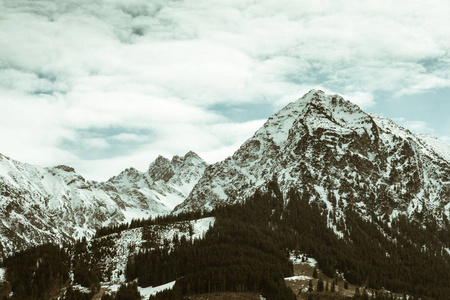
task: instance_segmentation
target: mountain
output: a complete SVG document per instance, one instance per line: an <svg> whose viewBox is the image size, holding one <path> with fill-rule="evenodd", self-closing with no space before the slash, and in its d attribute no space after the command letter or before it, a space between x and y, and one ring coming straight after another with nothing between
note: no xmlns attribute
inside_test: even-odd
<svg viewBox="0 0 450 300"><path fill-rule="evenodd" d="M365 113L356 105L337 95L327 95L321 91L312 90L301 98L285 107L268 119L266 123L231 156L223 161L209 166L185 201L175 208L174 213L196 210L210 210L219 205L241 202L275 178L285 196L291 188L301 191L308 191L311 201L318 203L330 213L334 222L344 217L343 208L350 207L368 219L376 217L389 221L401 214L421 222L435 222L441 226L448 224L450 217L450 145L429 136L415 135L388 119L378 115Z"/></svg>
<svg viewBox="0 0 450 300"><path fill-rule="evenodd" d="M174 207L185 199L197 181L201 176L207 165L196 153L190 151L184 157L175 156L170 160L161 156L151 163L147 171L142 173L133 168L126 169L118 175L111 178L107 181L95 186L107 192L111 198L116 199L116 203L121 207L127 209L124 213L128 220L134 217L139 218L143 217L141 211L150 211L154 214L164 214L170 212Z"/></svg>
<svg viewBox="0 0 450 300"><path fill-rule="evenodd" d="M7 281L0 285L0 295L12 295L18 299L47 298L65 294L66 299L85 298L119 299L143 296L152 299L220 299L232 296L255 299L356 299L450 299L450 202L450 146L429 135L416 135L383 116L365 113L357 106L339 96L313 90L274 115L230 157L209 167L193 152L170 160L159 156L144 173L130 168L102 183L86 181L70 167L39 168L1 157L0 163L2 227L3 242L26 237L21 245L29 245L39 238L54 242L76 236L93 236L87 228L103 225L90 240L83 239L65 247L49 244L29 248L3 259L0 272ZM133 217L166 212L173 207L172 213L152 219L138 220L119 226L110 226Z"/></svg>
<svg viewBox="0 0 450 300"><path fill-rule="evenodd" d="M0 229L0 252L10 253L28 246L50 242L59 244L84 237L92 237L98 227L117 224L136 218L141 218L168 213L186 197L206 167L206 163L194 152L188 152L184 157L174 156L171 161L160 156L151 164L146 172L142 173L133 168L127 169L105 182L87 181L71 167L62 165L50 168L45 168L16 161L0 154Z"/></svg>

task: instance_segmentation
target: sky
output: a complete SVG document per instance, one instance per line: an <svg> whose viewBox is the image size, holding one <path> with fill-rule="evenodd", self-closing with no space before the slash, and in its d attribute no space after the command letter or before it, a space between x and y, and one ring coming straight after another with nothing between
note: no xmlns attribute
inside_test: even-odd
<svg viewBox="0 0 450 300"><path fill-rule="evenodd" d="M43 166L66 164L88 179L105 180L130 166L144 172L159 154L169 158L193 150L208 162L213 163L229 156L275 112L312 89L320 89L333 94L340 94L366 111L386 116L415 133L429 133L450 143L450 2L430 0L387 1L299 0L292 1L278 0L74 0L0 0L0 153L20 161Z"/></svg>

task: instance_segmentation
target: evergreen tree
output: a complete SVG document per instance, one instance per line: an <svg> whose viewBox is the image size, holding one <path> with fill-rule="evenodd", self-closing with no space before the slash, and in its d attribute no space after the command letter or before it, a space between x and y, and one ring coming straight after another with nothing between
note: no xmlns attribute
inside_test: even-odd
<svg viewBox="0 0 450 300"><path fill-rule="evenodd" d="M311 292L313 291L313 285L312 280L310 280L308 286L308 291Z"/></svg>
<svg viewBox="0 0 450 300"><path fill-rule="evenodd" d="M126 284L122 284L117 291L115 299L118 300L140 300L141 296L138 290L138 287L136 282L132 282L134 283Z"/></svg>
<svg viewBox="0 0 450 300"><path fill-rule="evenodd" d="M324 283L322 279L323 278L320 278L317 283L317 292L323 292L324 290Z"/></svg>

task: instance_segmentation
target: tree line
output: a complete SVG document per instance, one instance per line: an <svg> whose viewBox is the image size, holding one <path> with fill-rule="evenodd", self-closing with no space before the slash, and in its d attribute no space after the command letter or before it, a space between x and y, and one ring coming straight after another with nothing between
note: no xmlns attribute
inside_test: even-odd
<svg viewBox="0 0 450 300"><path fill-rule="evenodd" d="M445 249L449 247L448 231L439 229L435 223L429 220L426 227L401 215L389 223L371 214L370 221L363 218L348 207L335 223L343 235L342 239L330 228L327 212L317 201L311 199L312 191L293 189L284 198L275 179L268 184L264 192L258 191L243 203L230 206L221 206L208 213L198 212L133 221L133 224L114 227L106 227L98 231L97 236L103 236L132 227L143 227L144 236L148 241L138 253L128 259L125 274L128 281L136 280L141 287L160 285L176 280L173 290L158 293L150 299L182 299L196 294L218 292L259 292L269 299L294 299L294 293L285 285L284 278L292 275L293 268L289 258L289 250L298 250L317 260L319 266L326 275L337 280L344 279L353 284L376 290L385 289L417 298L450 299L450 256ZM108 272L99 266L100 257L113 250L113 242L110 238L93 239L88 250L86 239L64 247L49 245L34 247L5 258L6 275L14 293L13 299L43 299L69 284L69 269L74 272L73 282L89 288L94 292L98 290L100 281L108 280ZM152 225L164 225L208 216L215 216L216 222L206 233L203 239L193 241L175 236L172 245L158 245L152 242ZM134 293L135 286L125 285L119 294L105 296L114 299ZM87 296L67 287L66 299L83 299ZM366 297L363 292L355 297ZM382 299L379 294L375 299Z"/></svg>

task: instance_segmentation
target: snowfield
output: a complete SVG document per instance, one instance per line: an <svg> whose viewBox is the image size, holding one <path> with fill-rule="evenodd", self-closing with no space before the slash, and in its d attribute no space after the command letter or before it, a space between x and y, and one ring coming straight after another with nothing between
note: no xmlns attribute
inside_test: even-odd
<svg viewBox="0 0 450 300"><path fill-rule="evenodd" d="M154 295L159 292L166 290L172 289L175 283L175 281L171 281L173 282L166 283L166 284L154 287L141 288L141 287L138 288L141 295L144 299L148 299L151 295Z"/></svg>

